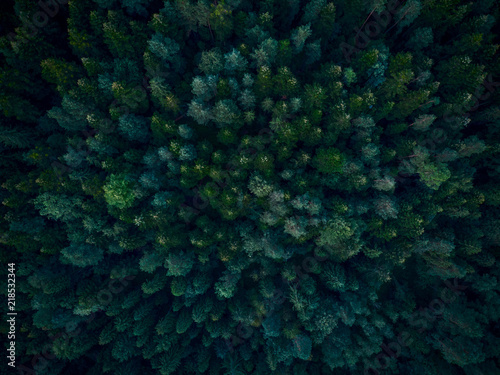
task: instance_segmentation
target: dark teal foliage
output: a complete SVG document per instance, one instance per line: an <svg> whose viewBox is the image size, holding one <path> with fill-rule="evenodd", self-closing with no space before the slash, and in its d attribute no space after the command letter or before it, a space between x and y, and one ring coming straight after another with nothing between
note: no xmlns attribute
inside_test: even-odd
<svg viewBox="0 0 500 375"><path fill-rule="evenodd" d="M10 372L45 375L262 374L290 375L321 374L500 375L500 265L500 162L498 1L376 0L167 0L9 0L0 3L0 258L5 269L15 262L16 362ZM5 300L12 300L14 293L4 288Z"/></svg>

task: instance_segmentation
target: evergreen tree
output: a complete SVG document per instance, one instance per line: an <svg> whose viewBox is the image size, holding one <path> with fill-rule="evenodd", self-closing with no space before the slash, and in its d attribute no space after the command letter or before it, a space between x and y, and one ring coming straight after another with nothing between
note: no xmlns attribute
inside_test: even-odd
<svg viewBox="0 0 500 375"><path fill-rule="evenodd" d="M17 313L15 366L21 373L60 374L381 374L498 374L500 301L498 295L500 226L498 70L498 2L352 0L312 1L177 0L173 1L123 0L39 1L13 0L0 3L0 244L9 275L8 307Z"/></svg>

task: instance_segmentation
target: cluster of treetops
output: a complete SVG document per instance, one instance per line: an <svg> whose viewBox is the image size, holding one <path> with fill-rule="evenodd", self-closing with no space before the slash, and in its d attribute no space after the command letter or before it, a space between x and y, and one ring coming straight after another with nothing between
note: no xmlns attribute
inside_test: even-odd
<svg viewBox="0 0 500 375"><path fill-rule="evenodd" d="M56 1L8 0L0 4L0 184L0 236L2 264L16 262L17 362L41 375L96 374L327 374L500 375L500 115L498 37L499 1L409 0L398 2L383 0L80 0ZM49 347L51 355L42 359L41 348Z"/></svg>

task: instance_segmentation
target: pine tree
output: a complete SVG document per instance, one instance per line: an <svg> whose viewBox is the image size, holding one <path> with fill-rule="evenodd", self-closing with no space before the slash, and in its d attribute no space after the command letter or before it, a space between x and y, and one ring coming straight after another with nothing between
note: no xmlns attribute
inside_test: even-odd
<svg viewBox="0 0 500 375"><path fill-rule="evenodd" d="M312 35L312 30L310 29L310 25L309 23L307 24L299 27L292 31L291 38L292 41L294 45L294 52L297 53L303 52L302 51L305 45L305 40Z"/></svg>
<svg viewBox="0 0 500 375"><path fill-rule="evenodd" d="M224 56L225 62L224 69L226 70L230 73L234 71L243 71L245 70L248 63L248 61L241 54L239 50L235 49L232 50L232 51L225 54Z"/></svg>
<svg viewBox="0 0 500 375"><path fill-rule="evenodd" d="M73 265L80 267L84 267L88 266L97 265L103 258L103 250L90 245L82 244L77 244L73 243L68 247L64 248L61 253L66 261Z"/></svg>
<svg viewBox="0 0 500 375"><path fill-rule="evenodd" d="M293 350L294 356L298 358L303 360L307 360L311 354L312 344L312 343L309 337L301 335L298 335L293 341Z"/></svg>
<svg viewBox="0 0 500 375"><path fill-rule="evenodd" d="M322 148L317 151L316 155L313 160L314 167L319 171L323 173L332 173L336 172L338 173L342 171L342 166L345 161L345 157L340 153L340 151L334 148L327 148L329 149Z"/></svg>
<svg viewBox="0 0 500 375"><path fill-rule="evenodd" d="M149 137L149 128L147 120L144 117L131 114L129 114L120 117L118 126L118 130L122 136L131 141L136 141L144 143L148 141Z"/></svg>
<svg viewBox="0 0 500 375"><path fill-rule="evenodd" d="M207 75L216 75L223 70L224 66L223 61L223 56L219 48L215 48L209 51L202 51L200 62L198 67L201 71Z"/></svg>
<svg viewBox="0 0 500 375"><path fill-rule="evenodd" d="M331 2L324 0L301 1L93 0L63 2L17 0L0 4L1 27L0 117L0 242L7 250L0 255L7 265L15 259L16 310L22 317L15 353L23 372L55 373L266 374L375 373L385 371L404 374L497 373L498 340L495 336L500 300L496 297L500 227L498 183L499 166L497 20L495 2L354 0Z"/></svg>
<svg viewBox="0 0 500 375"><path fill-rule="evenodd" d="M387 195L383 195L378 198L374 200L374 206L376 213L380 216L385 220L392 218L397 218L398 208L396 202Z"/></svg>
<svg viewBox="0 0 500 375"><path fill-rule="evenodd" d="M433 41L434 36L431 28L427 27L422 27L424 28L419 28L415 29L414 33L408 42L409 46L417 50L423 49L429 46Z"/></svg>
<svg viewBox="0 0 500 375"><path fill-rule="evenodd" d="M134 184L132 180L127 176L122 174L121 175L113 174L109 178L108 183L104 187L104 197L109 205L114 206L120 209L128 208L132 206L134 202L135 198L134 191Z"/></svg>

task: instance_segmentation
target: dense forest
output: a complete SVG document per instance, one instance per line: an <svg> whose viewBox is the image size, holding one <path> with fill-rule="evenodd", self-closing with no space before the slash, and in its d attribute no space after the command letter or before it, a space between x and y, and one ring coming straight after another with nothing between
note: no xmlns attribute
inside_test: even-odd
<svg viewBox="0 0 500 375"><path fill-rule="evenodd" d="M0 9L0 217L2 337L6 337L0 373L28 375L308 374L500 375L500 88L499 29L500 1L429 0L1 0Z"/></svg>

